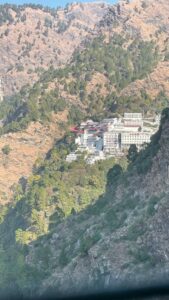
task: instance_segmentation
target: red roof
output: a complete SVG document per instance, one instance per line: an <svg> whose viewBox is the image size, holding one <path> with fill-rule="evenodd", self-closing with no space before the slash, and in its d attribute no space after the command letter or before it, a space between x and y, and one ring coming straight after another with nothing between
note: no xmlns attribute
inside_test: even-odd
<svg viewBox="0 0 169 300"><path fill-rule="evenodd" d="M92 131L96 131L98 129L96 128L90 128L87 130Z"/></svg>
<svg viewBox="0 0 169 300"><path fill-rule="evenodd" d="M81 130L75 127L76 128L71 128L70 131L76 133L84 133L84 130Z"/></svg>
<svg viewBox="0 0 169 300"><path fill-rule="evenodd" d="M70 131L75 132L77 132L79 129L76 127L74 127L70 129Z"/></svg>

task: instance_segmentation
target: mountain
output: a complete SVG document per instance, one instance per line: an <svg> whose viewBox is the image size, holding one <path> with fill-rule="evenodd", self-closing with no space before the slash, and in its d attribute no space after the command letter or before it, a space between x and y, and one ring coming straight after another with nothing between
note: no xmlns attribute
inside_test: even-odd
<svg viewBox="0 0 169 300"><path fill-rule="evenodd" d="M5 5L1 5L0 11L1 15L0 30L0 54L1 58L0 71L0 76L3 79L5 95L11 94L20 90L20 88L28 83L36 82L42 72L52 66L56 68L60 67L69 61L74 51L86 40L93 37L96 33L95 26L103 17L108 8L106 4L72 4L63 9L58 9L54 10L33 5L23 6Z"/></svg>
<svg viewBox="0 0 169 300"><path fill-rule="evenodd" d="M166 62L157 66L159 72L163 74L163 68L168 69L167 56L168 58L168 12L168 5L167 1L139 1L134 0L128 3L130 1L121 1L117 6L111 6L107 4L92 3L84 4L73 4L68 6L64 9L53 10L36 6L19 6L1 5L1 14L2 18L0 29L1 55L0 75L3 79L5 94L8 95L19 90L24 84L35 82L41 73L50 66L58 67L64 65L71 60L73 52L84 44L87 40L91 40L95 37L102 33L109 39L109 34L116 33L127 36L127 41L126 46L133 40L140 38L146 41L152 40L156 42L160 49L161 54L166 57ZM155 83L150 89L153 96L156 95L159 89L155 89ZM161 74L160 83L162 89L166 77ZM152 74L152 78L149 78L149 86L153 85L150 80L154 80L155 74ZM137 82L144 88L146 82ZM168 89L165 85L163 89Z"/></svg>
<svg viewBox="0 0 169 300"><path fill-rule="evenodd" d="M153 97L157 95L159 90L163 89L168 92L167 85L165 85L168 67L167 59L168 55L168 5L167 1L146 1L148 2L134 0L128 3L130 1L121 1L118 5L112 6L107 4L95 3L73 4L68 6L64 9L53 10L37 6L19 6L1 5L1 13L0 40L1 44L0 51L1 58L0 73L4 83L4 89L5 95L9 95L20 90L21 87L28 83L36 82L42 72L52 66L55 68L61 67L70 61L74 52L79 49L83 49L86 42L93 40L96 36L105 35L107 40L115 33L126 37L125 49L134 40L139 38L145 41L154 41L159 48L162 56L156 70L152 73L151 77L142 82L135 82L139 85L139 89L146 89L147 93L150 90ZM94 85L94 80L100 75L96 73L90 85ZM157 71L160 75L157 82ZM156 78L154 85L149 81L153 81ZM129 89L134 89L133 84ZM165 68L165 72L161 71Z"/></svg>
<svg viewBox="0 0 169 300"><path fill-rule="evenodd" d="M168 139L167 135L169 124L168 101L169 90L168 80L169 64L168 31L169 5L167 0L135 0L131 1L121 1L116 5L96 3L72 4L63 9L54 10L32 5L18 6L4 5L0 6L0 56L0 75L2 79L5 98L0 104L0 233L0 291L5 294L28 295L41 295L52 291L56 293L79 292L84 289L114 286L125 281L137 283L144 278L145 271L154 280L157 273L168 273L168 235L167 231L168 217ZM161 125L157 134L153 136L150 145L134 155L134 159L126 158L112 158L99 162L92 166L86 164L82 154L77 161L70 164L65 161L66 155L75 149L74 136L70 131L71 127L88 118L99 120L128 112L143 112L147 117L163 111Z"/></svg>
<svg viewBox="0 0 169 300"><path fill-rule="evenodd" d="M54 135L50 125L51 119L54 124L59 117L51 115L63 112L64 117L62 121L77 123L78 120L88 116L97 119L111 116L116 113L122 113L126 111L142 111L146 114L159 113L169 103L167 98L168 92L168 70L167 5L167 1L153 1L153 11L151 8L152 2L136 1L129 3L122 1L114 6L96 3L88 4L73 4L64 9L53 10L37 6L1 6L1 13L2 19L0 28L1 32L1 62L0 73L3 82L5 98L1 105L1 134L6 134L0 141L1 146L9 145L12 151L8 157L8 165L3 161L7 158L2 154L1 159L0 185L1 203L7 202L12 199L13 187L21 177L27 178L31 173L36 159L43 158L59 134ZM42 133L48 128L51 139L47 147L38 148L37 143L32 144L31 135L37 134L40 141L43 134L38 135L37 127L41 126ZM29 167L25 165L25 157L29 162ZM56 58L55 47L60 54ZM29 147L33 147L30 155ZM59 26L63 27L60 33ZM20 150L18 151L18 140ZM25 146L25 137L27 141Z"/></svg>

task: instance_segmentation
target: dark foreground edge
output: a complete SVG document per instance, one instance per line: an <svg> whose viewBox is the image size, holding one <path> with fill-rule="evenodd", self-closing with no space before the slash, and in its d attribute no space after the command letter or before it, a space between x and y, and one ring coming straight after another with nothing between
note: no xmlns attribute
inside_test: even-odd
<svg viewBox="0 0 169 300"><path fill-rule="evenodd" d="M163 299L169 299L169 282L166 284L162 284L149 286L143 287L145 286L133 288L127 288L112 290L101 292L91 292L88 294L64 296L58 296L53 294L47 296L26 298L24 297L14 298L16 297L10 297L10 299L19 299L28 300L32 299L41 300L47 300L45 299L53 300L57 299L58 300L88 300L86 299L98 300L105 299L103 300L118 299L126 300L145 299L151 299L151 298L156 300ZM0 297L0 299L5 299L3 298Z"/></svg>

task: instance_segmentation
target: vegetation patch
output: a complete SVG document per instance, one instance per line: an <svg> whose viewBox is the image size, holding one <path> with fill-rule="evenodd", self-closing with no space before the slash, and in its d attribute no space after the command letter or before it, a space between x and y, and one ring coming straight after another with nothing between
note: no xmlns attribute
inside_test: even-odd
<svg viewBox="0 0 169 300"><path fill-rule="evenodd" d="M139 237L140 237L146 233L147 229L146 225L144 221L145 220L138 220L138 222L137 223L130 226L127 233L127 236L125 236L125 239L132 241L136 241L138 238Z"/></svg>
<svg viewBox="0 0 169 300"><path fill-rule="evenodd" d="M88 236L84 238L81 239L80 243L80 247L79 252L80 250L81 255L88 255L88 252L92 246L94 246L101 238L101 236L99 232L95 232L92 236Z"/></svg>
<svg viewBox="0 0 169 300"><path fill-rule="evenodd" d="M158 202L159 202L160 198L156 196L152 196L149 200L148 202L147 213L148 216L154 216L154 215L156 211L155 207Z"/></svg>

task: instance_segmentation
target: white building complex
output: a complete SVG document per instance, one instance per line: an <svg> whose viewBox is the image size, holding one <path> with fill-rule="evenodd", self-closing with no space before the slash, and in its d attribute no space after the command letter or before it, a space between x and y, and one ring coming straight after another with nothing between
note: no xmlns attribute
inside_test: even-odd
<svg viewBox="0 0 169 300"><path fill-rule="evenodd" d="M120 156L124 155L131 145L135 144L139 151L145 144L150 143L152 135L158 130L160 121L160 117L158 116L147 119L144 119L142 113L125 113L123 117L107 119L102 120L100 123L89 120L80 124L78 132L77 126L75 131L77 135L75 142L77 145L77 151L86 151L88 154L87 159L87 163L92 164L98 160L104 159L111 156ZM66 161L72 161L77 159L76 153L72 153L67 156Z"/></svg>

